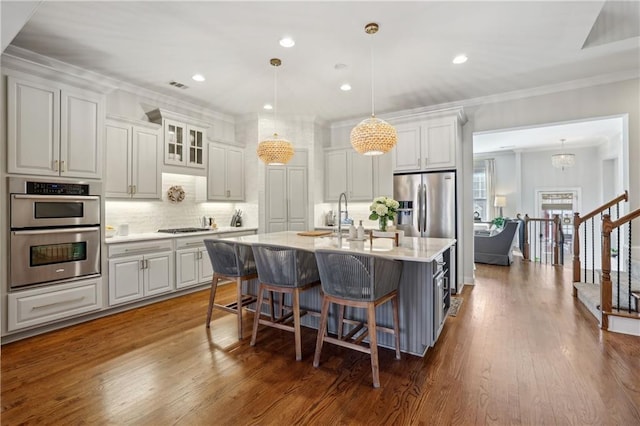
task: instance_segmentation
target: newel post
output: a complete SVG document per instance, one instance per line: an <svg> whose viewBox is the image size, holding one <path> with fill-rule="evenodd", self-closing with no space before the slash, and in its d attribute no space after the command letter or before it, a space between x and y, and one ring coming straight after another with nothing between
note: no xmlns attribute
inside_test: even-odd
<svg viewBox="0 0 640 426"><path fill-rule="evenodd" d="M602 221L602 278L600 287L601 289L601 297L600 306L602 319L601 320L601 329L606 330L608 329L608 313L610 313L612 308L612 288L610 275L611 265L611 244L610 235L613 229L613 225L609 214L604 214Z"/></svg>
<svg viewBox="0 0 640 426"><path fill-rule="evenodd" d="M524 248L523 257L525 260L529 260L529 252L530 248L529 241L529 218L528 214L525 214L524 221Z"/></svg>
<svg viewBox="0 0 640 426"><path fill-rule="evenodd" d="M554 214L553 217L553 265L555 266L559 265L559 251L560 229L559 231L560 225L560 219L558 214Z"/></svg>
<svg viewBox="0 0 640 426"><path fill-rule="evenodd" d="M573 246L573 282L581 282L581 273L580 250L579 227L581 223L580 213L574 213L572 242ZM574 286L573 292L573 296L576 297L577 295L577 291Z"/></svg>

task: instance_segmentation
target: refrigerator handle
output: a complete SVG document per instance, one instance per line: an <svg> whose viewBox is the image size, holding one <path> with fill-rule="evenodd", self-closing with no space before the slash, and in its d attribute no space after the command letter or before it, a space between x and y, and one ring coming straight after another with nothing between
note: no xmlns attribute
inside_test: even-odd
<svg viewBox="0 0 640 426"><path fill-rule="evenodd" d="M426 227L427 223L427 185L423 183L423 197L422 195L423 200L422 205L424 213L422 216L423 223L422 224L422 232L426 232L427 231Z"/></svg>
<svg viewBox="0 0 640 426"><path fill-rule="evenodd" d="M422 184L419 184L418 187L417 196L418 200L417 213L417 224L418 232L422 232L421 226L422 222L423 201L422 198Z"/></svg>

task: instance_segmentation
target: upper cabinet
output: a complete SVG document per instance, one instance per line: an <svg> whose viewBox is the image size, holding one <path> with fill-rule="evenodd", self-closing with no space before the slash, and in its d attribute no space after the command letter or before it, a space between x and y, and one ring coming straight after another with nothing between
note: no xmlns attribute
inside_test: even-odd
<svg viewBox="0 0 640 426"><path fill-rule="evenodd" d="M460 142L460 127L459 120L456 115L433 118L407 123L397 124L398 141L393 153L393 166L394 172L404 172L428 170L451 169L457 167L457 146Z"/></svg>
<svg viewBox="0 0 640 426"><path fill-rule="evenodd" d="M90 178L102 178L102 147L105 111L105 100L102 94L72 87L25 74L20 76L11 75L7 76L8 132L8 172L39 175Z"/></svg>
<svg viewBox="0 0 640 426"><path fill-rule="evenodd" d="M162 159L161 132L161 126L151 123L133 121L122 118L111 117L107 121L105 128L105 196L109 198L126 198L161 199L161 172L160 168Z"/></svg>
<svg viewBox="0 0 640 426"><path fill-rule="evenodd" d="M365 156L359 154L351 148L342 148L338 149L330 149L325 152L325 201L338 201L339 195L343 192L345 192L349 201L370 201L374 198L373 159L371 156Z"/></svg>
<svg viewBox="0 0 640 426"><path fill-rule="evenodd" d="M243 201L245 196L244 193L244 152L241 148L210 143L208 149L207 197L211 201Z"/></svg>
<svg viewBox="0 0 640 426"><path fill-rule="evenodd" d="M205 123L199 122L187 116L158 109L146 113L151 121L162 125L163 129L164 139L163 157L165 165L193 167L203 169L205 168L205 148L207 137L206 132L208 127Z"/></svg>

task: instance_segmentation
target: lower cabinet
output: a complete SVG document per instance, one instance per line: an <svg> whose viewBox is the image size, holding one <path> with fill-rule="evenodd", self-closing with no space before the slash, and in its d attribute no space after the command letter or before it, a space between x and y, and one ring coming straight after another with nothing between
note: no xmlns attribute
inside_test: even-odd
<svg viewBox="0 0 640 426"><path fill-rule="evenodd" d="M176 262L176 287L181 288L199 284L211 280L213 276L213 269L206 249L204 246L203 237L195 238L181 238L176 241L176 250L175 254Z"/></svg>
<svg viewBox="0 0 640 426"><path fill-rule="evenodd" d="M162 241L151 241L140 243L117 244L109 247L109 305L111 306L132 301L146 297L169 292L174 288L174 261L172 243L170 239Z"/></svg>
<svg viewBox="0 0 640 426"><path fill-rule="evenodd" d="M8 314L7 331L13 331L33 326L41 325L101 309L103 305L101 278L95 278L59 284L50 286L13 292L8 294L8 303L7 310Z"/></svg>

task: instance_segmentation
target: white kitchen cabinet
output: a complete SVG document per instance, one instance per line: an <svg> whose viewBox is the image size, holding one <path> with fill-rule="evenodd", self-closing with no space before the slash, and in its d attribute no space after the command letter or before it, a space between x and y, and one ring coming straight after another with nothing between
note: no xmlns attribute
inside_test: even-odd
<svg viewBox="0 0 640 426"><path fill-rule="evenodd" d="M161 199L161 170L162 152L160 143L161 135L161 128L158 124L131 121L118 118L112 118L107 121L105 128L105 197L110 198L124 198Z"/></svg>
<svg viewBox="0 0 640 426"><path fill-rule="evenodd" d="M135 243L113 244L109 246L109 305L111 306L136 300L168 292L174 289L174 260L172 244L170 240L158 240Z"/></svg>
<svg viewBox="0 0 640 426"><path fill-rule="evenodd" d="M266 192L265 196L266 208L266 232L291 231L302 231L307 230L308 216L308 191L306 151L297 149L293 159L285 166L266 166Z"/></svg>
<svg viewBox="0 0 640 426"><path fill-rule="evenodd" d="M345 148L341 149L330 149L325 152L325 201L338 201L339 195L345 191L349 201L369 201L373 199L374 195L373 160L372 156L365 156L359 154L351 148Z"/></svg>
<svg viewBox="0 0 640 426"><path fill-rule="evenodd" d="M176 260L176 288L181 288L211 281L213 274L213 269L206 249L203 241L205 237L194 237L190 238L180 238L176 240L176 250L175 254Z"/></svg>
<svg viewBox="0 0 640 426"><path fill-rule="evenodd" d="M396 126L398 141L393 153L395 172L402 172L447 169L456 168L456 149L459 142L459 126L457 116L448 116L422 120L418 122L400 124Z"/></svg>
<svg viewBox="0 0 640 426"><path fill-rule="evenodd" d="M164 165L180 166L203 169L205 168L205 148L207 137L207 129L209 126L202 122L185 115L160 109L147 112L148 119L155 123L161 124L163 129L163 139L164 147L163 151Z"/></svg>
<svg viewBox="0 0 640 426"><path fill-rule="evenodd" d="M102 278L93 278L48 286L12 292L8 294L7 316L8 314L7 330L12 331L34 326L46 324L82 314L98 310L103 307L102 286Z"/></svg>
<svg viewBox="0 0 640 426"><path fill-rule="evenodd" d="M239 148L229 146L210 143L208 147L208 163L209 165L207 175L207 199L211 201L243 201L245 196L244 193L244 151Z"/></svg>
<svg viewBox="0 0 640 426"><path fill-rule="evenodd" d="M102 147L105 110L105 100L103 95L30 76L19 77L11 75L7 77L8 91L8 123L8 173L89 178L101 178L102 168Z"/></svg>

